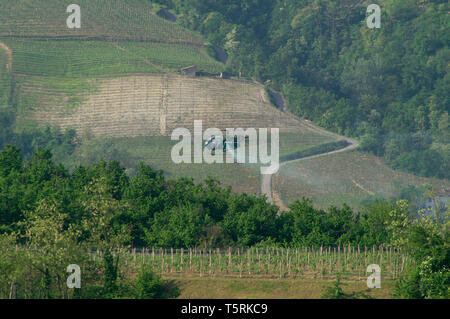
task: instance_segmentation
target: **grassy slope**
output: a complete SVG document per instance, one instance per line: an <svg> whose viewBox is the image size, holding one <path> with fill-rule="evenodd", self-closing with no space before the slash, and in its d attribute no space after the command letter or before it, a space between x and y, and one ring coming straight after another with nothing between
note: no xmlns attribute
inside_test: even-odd
<svg viewBox="0 0 450 319"><path fill-rule="evenodd" d="M128 167L136 167L137 163L141 161L150 165L155 168L164 170L167 174L167 178L174 178L184 176L194 178L195 181L200 181L210 176L219 179L223 185L232 187L233 191L237 192L260 193L260 166L256 164L216 164L212 165L206 164L175 164L171 161L170 156L171 148L177 141L171 141L169 137L157 136L151 137L119 138L110 140L111 142L106 145L114 145L103 149L100 145L104 145L106 140L102 138L94 138L89 141L84 142L77 150L75 154L70 158L69 167L72 168L79 164L88 164L98 159L100 153L107 159L115 159L119 160ZM322 143L327 142L328 138L322 136L308 131L302 132L284 132L280 133L280 155L284 155ZM136 171L131 168L128 173L133 173Z"/></svg>
<svg viewBox="0 0 450 319"><path fill-rule="evenodd" d="M423 178L391 169L377 157L362 152L352 151L354 152L342 153L289 164L283 167L273 181L274 189L279 192L284 202L289 203L304 196L313 199L318 207L326 208L332 205L340 205L346 203L356 208L361 208L363 203L364 199L377 195L385 197L398 196L401 189L410 186L421 187L425 183L431 183L437 189L450 188L450 182L446 180Z"/></svg>
<svg viewBox="0 0 450 319"><path fill-rule="evenodd" d="M43 107L50 105L63 105L68 109L81 104L88 96L96 91L99 78L138 73L144 74L166 72L172 72L184 66L196 64L199 70L214 73L222 71L223 65L203 53L201 48L189 45L172 43L122 42L67 40L62 41L48 40L14 39L0 39L4 43L10 47L13 53L13 72L17 75L16 79L18 91L18 106L20 113L25 113L32 105L39 105ZM33 126L33 122L19 116L17 124L19 130L25 127Z"/></svg>

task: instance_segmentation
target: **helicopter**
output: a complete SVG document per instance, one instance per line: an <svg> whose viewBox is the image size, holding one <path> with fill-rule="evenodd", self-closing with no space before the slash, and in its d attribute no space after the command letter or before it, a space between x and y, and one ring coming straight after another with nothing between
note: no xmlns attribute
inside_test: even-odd
<svg viewBox="0 0 450 319"><path fill-rule="evenodd" d="M222 147L225 152L227 149L234 150L232 149L237 149L240 145L239 140L242 140L242 137L239 137L235 135L232 140L230 139L226 139L224 140L222 136L217 137L213 135L205 142L204 146L213 151L221 147ZM245 136L245 139L248 139L248 136Z"/></svg>
<svg viewBox="0 0 450 319"><path fill-rule="evenodd" d="M240 146L240 141L248 139L248 136L243 137L234 135L233 138L225 139L221 136L212 135L205 143L204 146L212 151L213 154L215 154L215 150L222 148L223 151L228 153L232 155L235 164L240 162L238 160L238 155L236 151ZM244 146L245 148L245 141Z"/></svg>

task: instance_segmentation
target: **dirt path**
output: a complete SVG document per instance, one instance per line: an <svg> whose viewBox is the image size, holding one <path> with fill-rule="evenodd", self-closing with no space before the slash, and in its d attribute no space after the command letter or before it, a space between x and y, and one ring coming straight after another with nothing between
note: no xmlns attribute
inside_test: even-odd
<svg viewBox="0 0 450 319"><path fill-rule="evenodd" d="M365 188L360 184L358 183L353 179L352 178L352 182L359 188L370 195L373 195L371 196L375 195L375 193L371 191L370 191Z"/></svg>
<svg viewBox="0 0 450 319"><path fill-rule="evenodd" d="M108 41L106 42L115 41L135 42L142 43L154 43L177 44L186 45L205 48L206 44L198 42L189 41L173 40L165 40L140 38L126 37L116 37L105 35L89 35L85 34L69 35L62 35L64 34L56 35L22 35L0 34L0 38L25 39L34 39L38 40L42 39L55 40L85 40Z"/></svg>
<svg viewBox="0 0 450 319"><path fill-rule="evenodd" d="M0 46L6 53L6 67L8 72L11 72L12 70L12 63L13 61L12 52L11 50L7 45L0 41Z"/></svg>
<svg viewBox="0 0 450 319"><path fill-rule="evenodd" d="M275 105L276 105L277 109L281 110L283 113L285 110L285 108L286 102L282 95L277 92L273 91L274 90L269 89L269 94L273 97Z"/></svg>
<svg viewBox="0 0 450 319"><path fill-rule="evenodd" d="M214 46L214 49L219 60L221 62L224 64L227 64L228 58L228 56L226 52L223 48L216 46Z"/></svg>
<svg viewBox="0 0 450 319"><path fill-rule="evenodd" d="M302 120L308 129L312 131L317 133L335 138L338 141L343 140L350 144L347 147L340 149L328 152L300 158L283 162L280 165L279 169L281 170L282 166L291 163L298 162L303 160L315 158L348 151L356 148L360 145L356 140L339 135L325 130L317 126L306 120ZM262 175L261 188L261 194L265 194L269 202L273 203L279 206L282 211L287 210L287 207L280 197L280 193L272 190L272 175L266 174L268 175ZM273 194L277 194L274 197Z"/></svg>

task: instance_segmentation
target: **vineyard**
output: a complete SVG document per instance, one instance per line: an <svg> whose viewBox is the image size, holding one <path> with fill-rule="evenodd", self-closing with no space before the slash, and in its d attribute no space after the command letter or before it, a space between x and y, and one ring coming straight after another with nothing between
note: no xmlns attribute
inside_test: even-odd
<svg viewBox="0 0 450 319"><path fill-rule="evenodd" d="M41 112L45 118L48 113L67 114L85 102L89 96L96 92L103 80L125 75L165 73L176 73L180 68L195 64L198 71L217 74L223 71L224 65L208 55L204 39L201 35L186 29L175 23L164 20L153 13L159 8L146 1L135 0L127 1L114 0L110 1L103 0L91 1L83 0L76 2L81 8L82 25L80 29L69 29L66 24L68 3L60 0L14 1L7 0L0 3L0 37L2 68L6 66L12 75L12 81L1 72L0 83L0 98L3 105L11 94L17 97L16 103L18 114L14 128L19 131L45 124L61 124L54 121L40 118ZM132 105L135 101L129 96L124 98L124 106ZM135 130L139 136L142 132L139 125ZM107 94L114 95L116 88L112 88ZM158 94L155 104L161 99ZM100 104L109 102L101 99ZM97 112L94 108L88 113ZM153 126L145 122L144 126Z"/></svg>
<svg viewBox="0 0 450 319"><path fill-rule="evenodd" d="M10 92L10 77L8 63L8 58L5 50L3 50L0 46L0 107L6 105L8 102L8 100Z"/></svg>
<svg viewBox="0 0 450 319"><path fill-rule="evenodd" d="M135 73L173 72L183 67L195 64L199 71L217 73L223 71L223 64L208 56L201 47L185 44L171 44L154 42L105 41L83 40L55 40L43 39L37 40L27 39L8 38L0 40L11 49L14 57L13 66L13 72L21 75L70 78L86 76L86 77Z"/></svg>
<svg viewBox="0 0 450 319"><path fill-rule="evenodd" d="M230 80L206 78L196 78L187 80L184 76L170 74L165 75L138 75L99 80L96 84L96 91L89 95L80 96L79 102L75 108L68 108L66 103L77 96L63 96L58 100L56 95L52 95L48 89L38 89L32 85L21 85L19 98L25 98L19 104L25 110L22 118L43 124L58 125L63 129L72 128L82 135L89 131L96 135L115 137L124 137L162 135L170 135L173 129L181 126L193 130L194 120L203 120L203 127L223 129L237 127L245 128L254 127L277 128L296 131L307 129L302 121L276 109L271 105L261 84Z"/></svg>
<svg viewBox="0 0 450 319"><path fill-rule="evenodd" d="M203 45L204 41L200 35L187 30L176 24L167 21L159 17L149 9L149 1L133 0L122 1L118 0L79 0L75 3L81 7L81 29L69 29L66 24L66 20L69 15L65 12L70 2L59 0L1 0L0 5L0 37L78 37L127 39L144 41L179 42Z"/></svg>
<svg viewBox="0 0 450 319"><path fill-rule="evenodd" d="M12 68L18 99L17 103L18 109L25 117L19 117L16 127L20 129L36 122L34 118L27 118L29 111L44 111L47 106L53 106L52 112L57 111L66 113L85 102L87 97L94 93L101 82L114 77L133 74L153 74L170 72L174 73L183 66L195 64L198 70L213 73L222 72L223 65L207 55L204 49L190 45L179 44L95 41L89 40L69 40L59 41L44 39L38 40L6 38L0 40L11 50L13 58ZM133 86L127 85L125 92L120 92L126 95L136 90ZM8 78L3 78L0 84L5 87L9 85ZM132 104L134 100L125 101L131 97L123 96L124 104ZM113 95L116 88L112 86L108 93ZM157 95L155 103L159 102L161 96ZM115 81L124 82L120 78ZM105 102L103 98L99 106Z"/></svg>
<svg viewBox="0 0 450 319"><path fill-rule="evenodd" d="M374 247L370 248L364 247L339 246L337 247L322 247L316 248L312 247L290 248L261 248L255 247L244 249L238 248L218 249L177 249L151 248L133 249L126 255L125 263L137 266L141 264L149 264L156 273L172 275L208 277L269 278L313 278L330 279L334 278L339 274L353 280L367 277L366 269L369 264L379 264L382 276L387 279L396 279L412 262L408 254L391 247ZM92 253L93 258L101 257L101 251Z"/></svg>

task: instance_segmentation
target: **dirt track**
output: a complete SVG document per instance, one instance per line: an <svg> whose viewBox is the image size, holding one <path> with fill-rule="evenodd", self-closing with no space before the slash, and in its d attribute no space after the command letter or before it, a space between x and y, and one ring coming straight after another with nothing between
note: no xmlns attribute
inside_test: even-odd
<svg viewBox="0 0 450 319"><path fill-rule="evenodd" d="M340 149L328 152L300 158L292 160L287 161L280 163L280 169L286 164L300 161L324 156L343 152L351 150L356 148L360 145L356 140L339 135L325 130L321 128L316 126L309 121L303 120L304 124L312 131L320 134L332 137L339 141L340 140L346 140L349 144L347 147ZM286 210L287 206L283 203L281 198L278 194L280 193L278 191L276 196L272 196L272 175L266 174L268 175L262 175L261 186L261 193L267 196L268 201L277 205L282 209L280 210Z"/></svg>
<svg viewBox="0 0 450 319"><path fill-rule="evenodd" d="M13 59L12 56L12 52L10 48L7 45L0 41L0 47L5 50L6 54L6 59L7 59L6 63L6 67L8 72L11 72L12 68L12 63Z"/></svg>

